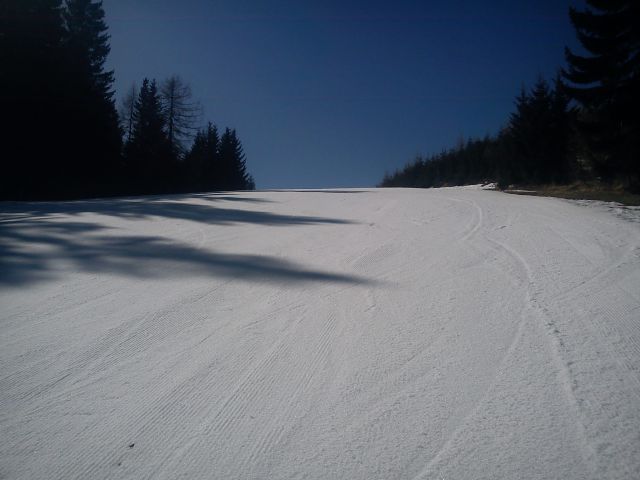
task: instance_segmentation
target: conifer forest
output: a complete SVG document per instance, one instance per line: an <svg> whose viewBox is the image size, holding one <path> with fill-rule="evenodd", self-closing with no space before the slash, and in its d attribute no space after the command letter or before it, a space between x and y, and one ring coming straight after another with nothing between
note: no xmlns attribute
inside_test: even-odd
<svg viewBox="0 0 640 480"><path fill-rule="evenodd" d="M171 193L207 190L254 189L254 182L248 171L241 141L235 129L226 128L220 134L214 123L203 124L201 109L188 84L177 75L161 81L143 78L139 86L133 85L117 105L114 88L114 71L106 70L105 63L110 51L109 38L103 3L90 0L3 0L0 4L0 94L3 116L2 172L0 183L0 198L14 200L75 198L118 195Z"/></svg>

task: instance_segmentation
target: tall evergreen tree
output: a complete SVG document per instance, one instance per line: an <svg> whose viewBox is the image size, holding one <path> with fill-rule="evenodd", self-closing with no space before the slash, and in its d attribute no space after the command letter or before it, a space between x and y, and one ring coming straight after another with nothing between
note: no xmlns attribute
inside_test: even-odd
<svg viewBox="0 0 640 480"><path fill-rule="evenodd" d="M124 135L124 141L127 142L131 140L133 132L135 106L138 95L138 90L136 85L134 82L127 91L122 99L119 112L120 125Z"/></svg>
<svg viewBox="0 0 640 480"><path fill-rule="evenodd" d="M569 83L566 91L583 106L580 115L582 129L592 150L596 153L596 167L600 174L609 179L621 174L640 189L640 118L638 114L640 103L640 3L636 0L587 0L588 8L582 12L571 7L570 17L582 46L589 52L588 56L578 55L567 48L565 52L568 66L563 75Z"/></svg>
<svg viewBox="0 0 640 480"><path fill-rule="evenodd" d="M204 131L200 130L196 134L190 150L185 154L184 162L182 186L185 191L193 190L196 191L202 191L206 190L207 179L204 173L208 150L207 139Z"/></svg>
<svg viewBox="0 0 640 480"><path fill-rule="evenodd" d="M0 4L0 108L3 117L2 126L3 138L0 180L0 198L29 198L51 196L60 177L59 162L64 159L64 113L62 107L64 100L63 90L65 79L62 67L64 58L63 51L64 29L61 0L3 0Z"/></svg>
<svg viewBox="0 0 640 480"><path fill-rule="evenodd" d="M204 181L203 187L208 190L216 188L219 182L220 172L219 166L220 160L219 154L220 140L217 127L210 122L209 121L204 137L206 142L205 147L205 153L202 173Z"/></svg>
<svg viewBox="0 0 640 480"><path fill-rule="evenodd" d="M220 187L230 190L245 190L254 189L253 180L247 172L246 167L246 158L240 141L236 133L235 129L226 128L220 140L219 154L221 174L224 184Z"/></svg>
<svg viewBox="0 0 640 480"><path fill-rule="evenodd" d="M511 182L547 183L552 182L564 182L568 180L569 173L567 152L568 138L568 120L567 101L557 81L555 89L551 89L546 81L541 77L529 93L523 90L516 100L516 110L511 116L508 130L514 153L510 170Z"/></svg>
<svg viewBox="0 0 640 480"><path fill-rule="evenodd" d="M66 30L66 51L69 56L67 89L69 116L69 130L73 138L70 142L69 156L72 166L79 175L78 181L88 182L94 191L102 184L111 182L116 178L121 144L121 134L113 96L114 73L105 69L105 64L110 48L102 1L82 0L67 0L64 15Z"/></svg>
<svg viewBox="0 0 640 480"><path fill-rule="evenodd" d="M128 174L134 183L134 189L146 192L154 192L169 191L176 181L174 177L176 166L165 130L165 124L161 101L155 80L150 81L145 78L134 107L134 124L132 136L125 146L125 157L127 165Z"/></svg>
<svg viewBox="0 0 640 480"><path fill-rule="evenodd" d="M105 14L102 5L103 1L83 0L66 0L66 8L64 16L68 39L68 46L75 63L77 72L88 82L90 87L105 100L110 101L113 97L114 72L105 70L105 62L110 51L108 29L104 20Z"/></svg>
<svg viewBox="0 0 640 480"><path fill-rule="evenodd" d="M198 131L194 139L193 145L185 157L185 189L190 190L205 191L214 190L220 188L222 178L220 168L218 146L219 148L219 138L216 126L209 122L207 129Z"/></svg>

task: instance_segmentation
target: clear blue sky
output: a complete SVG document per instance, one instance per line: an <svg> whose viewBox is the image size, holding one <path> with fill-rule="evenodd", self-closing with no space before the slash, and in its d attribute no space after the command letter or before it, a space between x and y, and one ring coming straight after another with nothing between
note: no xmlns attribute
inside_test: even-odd
<svg viewBox="0 0 640 480"><path fill-rule="evenodd" d="M204 106L206 120L236 128L246 150L248 170L254 175L258 188L276 188L374 186L386 173L404 165L418 153L434 153L453 145L460 139L494 133L506 122L522 84L531 85L539 75L551 78L563 63L563 47L578 44L567 14L570 3L582 8L581 1L545 0L427 1L235 0L104 0L112 47L108 66L115 69L118 97L135 81L139 84L144 76L162 79L176 72L191 84L195 96Z"/></svg>

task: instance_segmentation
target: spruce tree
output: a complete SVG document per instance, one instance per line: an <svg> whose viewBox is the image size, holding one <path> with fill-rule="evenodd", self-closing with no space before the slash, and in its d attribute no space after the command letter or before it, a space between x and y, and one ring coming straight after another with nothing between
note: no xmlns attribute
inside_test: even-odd
<svg viewBox="0 0 640 480"><path fill-rule="evenodd" d="M220 139L218 133L217 127L210 122L209 121L205 136L206 144L203 168L203 178L204 182L203 187L207 190L211 190L216 188L218 184L220 175L219 166L220 161L219 156Z"/></svg>
<svg viewBox="0 0 640 480"><path fill-rule="evenodd" d="M105 62L110 51L108 29L104 20L105 14L102 5L103 1L81 0L67 0L64 16L68 39L68 46L76 63L76 71L81 74L96 94L100 95L105 101L111 101L113 96L114 71L105 71Z"/></svg>
<svg viewBox="0 0 640 480"><path fill-rule="evenodd" d="M221 134L219 149L219 171L220 173L218 185L218 189L230 190L234 189L234 180L235 174L234 169L235 165L234 156L235 154L233 144L231 138L231 130L227 127L222 135Z"/></svg>
<svg viewBox="0 0 640 480"><path fill-rule="evenodd" d="M567 155L568 133L568 119L567 102L562 91L558 87L551 89L546 81L541 77L529 93L523 89L516 99L516 110L511 116L509 126L509 136L513 149L512 164L510 168L510 182L543 183L567 181L569 173Z"/></svg>
<svg viewBox="0 0 640 480"><path fill-rule="evenodd" d="M186 154L184 160L182 186L183 191L202 191L206 189L204 186L206 182L204 171L207 147L206 142L206 137L203 131L199 130L195 136L191 148Z"/></svg>
<svg viewBox="0 0 640 480"><path fill-rule="evenodd" d="M165 124L162 107L155 80L150 81L145 78L140 89L134 108L133 121L134 125L131 138L125 146L125 157L127 165L128 174L134 183L133 190L137 192L167 192L175 185L175 176L176 166L165 130Z"/></svg>
<svg viewBox="0 0 640 480"><path fill-rule="evenodd" d="M519 94L515 100L515 110L510 116L507 140L514 152L518 152L518 158L514 155L510 160L503 173L502 181L507 184L516 183L521 183L527 177L531 162L526 154L530 149L531 136L529 132L531 129L530 121L531 117L531 99L529 94L523 85Z"/></svg>
<svg viewBox="0 0 640 480"><path fill-rule="evenodd" d="M121 146L121 134L113 96L114 73L105 69L105 63L110 50L108 33L101 1L83 0L67 0L64 15L66 31L66 51L69 56L67 89L69 116L69 130L72 137L69 152L70 160L79 177L76 181L91 184L92 189L105 188L104 184L113 182L118 174L119 158Z"/></svg>
<svg viewBox="0 0 640 480"><path fill-rule="evenodd" d="M45 198L59 194L57 180L63 176L59 164L65 157L64 151L66 146L64 125L65 117L63 109L64 96L61 92L65 86L63 45L64 31L61 0L3 0L0 4L0 107L3 119L2 126L4 143L0 153L2 168L0 183L0 198ZM36 142L33 137L36 131L38 137Z"/></svg>
<svg viewBox="0 0 640 480"><path fill-rule="evenodd" d="M608 180L623 174L630 184L640 187L640 121L638 115L640 103L640 3L636 0L587 0L588 8L581 12L571 7L570 18L582 45L588 53L585 57L565 49L568 68L563 74L568 83L567 92L581 104L580 125L595 156L595 165L599 173Z"/></svg>
<svg viewBox="0 0 640 480"><path fill-rule="evenodd" d="M221 175L218 154L219 139L216 126L209 122L206 130L199 130L196 135L190 151L185 156L185 177L184 185L187 190L192 191L208 191L220 188Z"/></svg>
<svg viewBox="0 0 640 480"><path fill-rule="evenodd" d="M136 85L134 82L127 91L122 99L119 112L120 125L124 136L124 141L127 142L131 140L133 132L134 120L134 114L135 106L138 95L138 90Z"/></svg>
<svg viewBox="0 0 640 480"><path fill-rule="evenodd" d="M247 172L246 167L246 158L240 141L234 129L226 128L220 140L219 156L220 158L221 176L223 180L223 184L220 188L231 190L247 190L253 188L253 181Z"/></svg>

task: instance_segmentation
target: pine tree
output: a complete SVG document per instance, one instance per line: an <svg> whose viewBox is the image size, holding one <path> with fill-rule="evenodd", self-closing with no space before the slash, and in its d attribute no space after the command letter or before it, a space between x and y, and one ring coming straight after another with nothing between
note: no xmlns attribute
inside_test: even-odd
<svg viewBox="0 0 640 480"><path fill-rule="evenodd" d="M154 192L165 192L170 190L175 183L175 176L176 166L165 130L165 124L162 107L155 80L150 81L145 78L135 103L133 119L134 126L131 138L125 146L125 156L129 175L135 183L133 187L135 191Z"/></svg>
<svg viewBox="0 0 640 480"><path fill-rule="evenodd" d="M216 126L209 122L207 129L198 131L194 139L193 145L185 157L185 175L184 188L189 191L209 191L219 188L221 176L218 153L219 139Z"/></svg>
<svg viewBox="0 0 640 480"><path fill-rule="evenodd" d="M191 148L185 155L183 172L182 187L183 191L202 191L206 190L206 181L204 173L204 169L207 153L207 140L204 132L200 129L195 136Z"/></svg>
<svg viewBox="0 0 640 480"><path fill-rule="evenodd" d="M542 183L557 182L564 182L568 180L567 146L568 140L568 120L567 101L562 91L557 86L553 91L542 77L528 93L524 88L516 99L516 110L511 116L509 126L509 136L514 152L509 170L510 182Z"/></svg>
<svg viewBox="0 0 640 480"><path fill-rule="evenodd" d="M2 168L0 183L0 198L43 198L55 195L56 181L62 175L57 163L64 159L64 113L61 107L64 98L60 93L65 84L65 77L62 69L64 28L62 16L61 0L3 0L0 4L0 109L3 118L2 127L4 142L0 153ZM33 137L35 130L39 134L36 142Z"/></svg>
<svg viewBox="0 0 640 480"><path fill-rule="evenodd" d="M528 170L530 169L529 160L526 155L522 156L522 152L527 152L530 148L530 136L529 131L531 130L530 121L530 109L531 99L529 94L523 85L519 94L515 100L515 110L510 116L507 140L511 147L520 154L518 158L512 157L503 172L503 177L502 181L506 183L521 183L528 174Z"/></svg>
<svg viewBox="0 0 640 480"><path fill-rule="evenodd" d="M131 140L133 132L135 106L138 95L138 90L136 85L134 82L127 91L122 99L119 112L119 117L121 129L123 131L125 143Z"/></svg>
<svg viewBox="0 0 640 480"><path fill-rule="evenodd" d="M565 51L568 67L563 76L569 83L566 90L582 107L580 124L591 148L596 154L595 165L599 173L609 180L620 174L624 175L630 183L640 184L640 121L638 115L640 104L640 3L636 0L587 0L588 8L582 12L571 7L570 17L582 46L589 52L588 56L577 55L567 48Z"/></svg>
<svg viewBox="0 0 640 480"><path fill-rule="evenodd" d="M106 101L112 100L113 93L114 71L105 71L105 62L110 51L108 29L104 20L105 14L102 5L103 1L81 0L67 0L64 16L68 39L68 46L72 53L77 70L84 78L92 89Z"/></svg>
<svg viewBox="0 0 640 480"><path fill-rule="evenodd" d="M566 183L575 178L578 167L575 156L570 154L570 146L575 135L574 127L575 123L575 111L569 108L570 101L568 96L560 74L558 74L554 80L554 84L551 94L551 100L549 118L549 137L550 153L548 167L549 176L548 180L558 183Z"/></svg>
<svg viewBox="0 0 640 480"><path fill-rule="evenodd" d="M219 164L220 160L219 155L220 140L216 126L209 122L205 135L206 145L203 168L204 189L208 190L215 189L219 181L220 172L219 169Z"/></svg>
<svg viewBox="0 0 640 480"><path fill-rule="evenodd" d="M219 154L221 171L221 175L223 182L220 188L231 190L246 190L251 189L253 180L248 174L246 168L246 158L240 141L234 129L226 128L220 140Z"/></svg>
<svg viewBox="0 0 640 480"><path fill-rule="evenodd" d="M98 185L113 181L116 177L121 146L121 134L113 96L114 73L105 69L105 63L110 50L108 33L101 1L83 0L67 0L64 15L66 31L65 47L69 59L67 63L68 71L67 93L69 118L68 128L73 137L70 142L69 157L74 169L79 175L77 182L89 182L95 190Z"/></svg>

